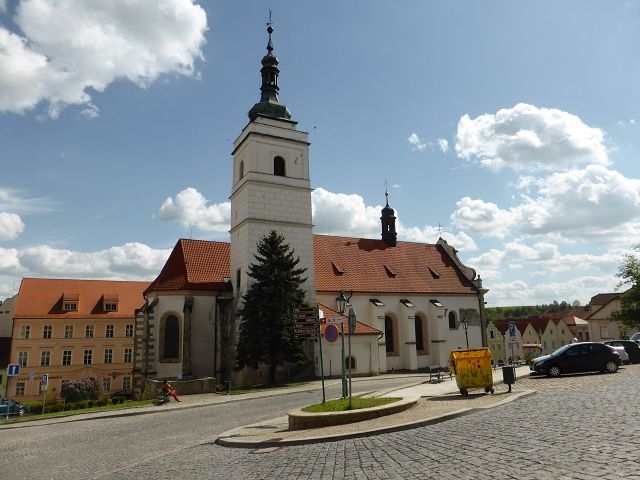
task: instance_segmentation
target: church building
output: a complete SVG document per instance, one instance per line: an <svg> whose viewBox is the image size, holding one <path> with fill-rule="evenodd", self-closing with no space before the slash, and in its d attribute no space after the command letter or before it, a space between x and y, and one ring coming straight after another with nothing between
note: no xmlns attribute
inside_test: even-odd
<svg viewBox="0 0 640 480"><path fill-rule="evenodd" d="M263 371L233 371L239 321L236 312L249 285L248 268L254 261L258 242L273 229L280 233L299 258L307 279L302 286L307 304L316 305L325 319L337 317L336 298L342 290L348 297L357 319L351 340L351 357L345 360L351 367L352 375L373 375L393 371L415 371L435 364L446 365L450 350L485 345L484 289L480 277L458 259L456 250L441 238L433 244L397 240L395 210L387 202L381 213L381 238L374 239L313 234L308 133L297 130L290 111L279 99L278 60L273 53L272 28L269 24L267 51L261 62L261 98L248 112L249 121L234 143L231 195L231 222L229 243L180 238L159 275L144 292L146 303L136 314L134 388L142 391L146 380L214 378L219 382L230 379L235 385L263 383ZM343 361L340 341L323 337L303 340L310 357L312 375L340 376Z"/></svg>

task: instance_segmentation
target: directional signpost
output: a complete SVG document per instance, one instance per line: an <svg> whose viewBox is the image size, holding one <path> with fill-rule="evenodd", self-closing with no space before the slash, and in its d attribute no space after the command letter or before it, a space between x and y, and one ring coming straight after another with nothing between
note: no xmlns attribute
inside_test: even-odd
<svg viewBox="0 0 640 480"><path fill-rule="evenodd" d="M317 338L318 330L318 316L315 308L298 308L294 310L294 339L298 340L301 339L313 339Z"/></svg>

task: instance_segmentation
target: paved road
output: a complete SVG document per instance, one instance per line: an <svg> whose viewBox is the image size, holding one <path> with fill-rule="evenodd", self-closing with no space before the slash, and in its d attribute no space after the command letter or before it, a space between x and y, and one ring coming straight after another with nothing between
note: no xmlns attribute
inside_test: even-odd
<svg viewBox="0 0 640 480"><path fill-rule="evenodd" d="M640 478L640 408L636 393L640 390L640 366L627 366L617 374L562 377L558 379L519 379L514 388L532 388L540 393L503 406L427 427L370 437L311 445L259 450L224 448L212 443L218 433L238 425L260 421L268 409L274 409L272 415L308 401L310 394L296 394L165 413L0 431L3 447L0 453L0 478L14 479L83 478L116 480L125 479L305 479L519 479L603 479Z"/></svg>

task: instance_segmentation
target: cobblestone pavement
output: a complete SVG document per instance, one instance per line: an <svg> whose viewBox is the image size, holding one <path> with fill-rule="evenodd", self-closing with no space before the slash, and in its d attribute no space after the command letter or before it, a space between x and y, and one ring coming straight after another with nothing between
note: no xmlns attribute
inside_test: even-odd
<svg viewBox="0 0 640 480"><path fill-rule="evenodd" d="M333 479L594 479L640 478L640 408L637 398L640 387L640 365L631 365L614 374L567 376L558 379L519 377L513 390L534 389L537 394L487 410L433 425L381 435L307 445L252 450L222 447L213 443L218 434L230 428L263 420L266 408L274 418L316 396L302 393L181 410L164 410L157 414L110 418L0 430L0 479L14 480L37 479L154 479L222 479L258 480Z"/></svg>
<svg viewBox="0 0 640 480"><path fill-rule="evenodd" d="M640 479L640 405L636 397L640 389L640 365L631 365L614 374L577 375L558 378L518 378L517 387L538 390L537 394L498 407L430 426L375 436L309 445L253 450L225 448L209 443L194 445L171 456L117 471L104 477L111 480L130 478L177 479L266 479L480 479Z"/></svg>

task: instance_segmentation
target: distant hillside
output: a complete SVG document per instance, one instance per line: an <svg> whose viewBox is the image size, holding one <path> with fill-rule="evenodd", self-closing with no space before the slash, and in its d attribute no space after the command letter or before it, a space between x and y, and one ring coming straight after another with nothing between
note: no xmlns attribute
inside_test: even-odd
<svg viewBox="0 0 640 480"><path fill-rule="evenodd" d="M504 319L515 319L541 316L549 312L555 312L574 307L580 306L579 302L575 301L571 304L564 301L559 303L556 301L549 305L523 306L494 307L486 308L486 313L487 321L490 321Z"/></svg>

